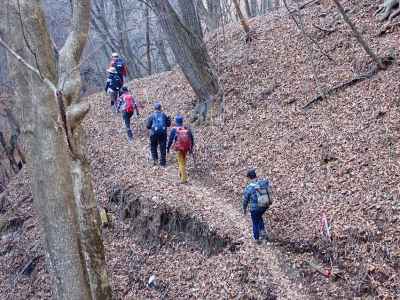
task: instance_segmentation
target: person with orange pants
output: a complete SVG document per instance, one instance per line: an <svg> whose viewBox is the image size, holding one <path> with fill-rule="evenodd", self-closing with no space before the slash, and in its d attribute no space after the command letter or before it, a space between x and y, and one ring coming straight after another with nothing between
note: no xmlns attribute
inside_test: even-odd
<svg viewBox="0 0 400 300"><path fill-rule="evenodd" d="M168 142L167 149L168 154L172 145L177 154L178 168L179 176L182 183L187 183L188 179L186 168L187 154L192 152L194 144L194 140L193 135L189 127L183 125L183 116L177 115L175 119L176 125L171 131Z"/></svg>

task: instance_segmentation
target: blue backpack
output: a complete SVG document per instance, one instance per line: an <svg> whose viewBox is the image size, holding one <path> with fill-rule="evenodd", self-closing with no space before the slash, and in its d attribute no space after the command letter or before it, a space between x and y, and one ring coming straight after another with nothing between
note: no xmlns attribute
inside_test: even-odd
<svg viewBox="0 0 400 300"><path fill-rule="evenodd" d="M160 112L155 112L153 116L152 128L152 132L157 135L165 134L166 133L167 125L166 115Z"/></svg>

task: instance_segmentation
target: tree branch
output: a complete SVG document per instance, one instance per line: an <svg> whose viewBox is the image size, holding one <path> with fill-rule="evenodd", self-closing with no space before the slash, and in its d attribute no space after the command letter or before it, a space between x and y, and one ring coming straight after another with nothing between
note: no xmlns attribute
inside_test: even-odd
<svg viewBox="0 0 400 300"><path fill-rule="evenodd" d="M3 47L23 65L33 73L41 80L55 93L56 93L57 89L53 82L52 82L47 78L43 76L39 70L30 64L15 51L0 37L0 45Z"/></svg>

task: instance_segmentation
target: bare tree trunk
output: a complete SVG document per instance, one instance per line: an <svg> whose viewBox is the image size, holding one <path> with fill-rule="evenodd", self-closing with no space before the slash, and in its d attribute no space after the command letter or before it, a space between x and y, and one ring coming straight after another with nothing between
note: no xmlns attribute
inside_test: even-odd
<svg viewBox="0 0 400 300"><path fill-rule="evenodd" d="M220 21L221 15L221 5L220 0L208 0L206 1L207 5L208 13L210 17L211 22L210 26L210 30L214 30L217 29Z"/></svg>
<svg viewBox="0 0 400 300"><path fill-rule="evenodd" d="M274 5L275 3L274 7L276 10L280 8L280 3L281 5L280 0L275 0L275 1Z"/></svg>
<svg viewBox="0 0 400 300"><path fill-rule="evenodd" d="M9 56L10 67L16 82L20 98L25 100L24 109L32 123L26 124L29 120L24 119L24 129L28 132L29 160L32 164L32 190L35 201L35 205L40 217L44 232L52 269L56 278L57 292L57 299L91 299L91 294L87 278L84 259L81 249L81 244L74 200L72 179L69 173L70 168L69 164L70 160L62 128L55 122L58 118L58 111L53 90L43 84L43 81L27 73L25 68L21 67L13 57ZM13 14L9 16L10 27L9 40L14 48L21 49L20 54L40 68L40 72L53 82L57 82L57 69L49 35L44 25L45 21L40 2L33 0L19 1L22 13L21 20L18 11L17 0L13 0L12 5ZM35 57L27 51L19 20L24 24L25 35Z"/></svg>
<svg viewBox="0 0 400 300"><path fill-rule="evenodd" d="M145 9L146 27L146 53L148 68L148 74L151 75L152 73L151 53L150 31L150 19L149 8L146 4Z"/></svg>
<svg viewBox="0 0 400 300"><path fill-rule="evenodd" d="M238 0L232 0L234 4L236 12L242 26L242 27L246 34L246 36L249 36L250 30L250 28L242 13Z"/></svg>
<svg viewBox="0 0 400 300"><path fill-rule="evenodd" d="M9 35L14 40L13 45L19 49L26 49L23 44L24 38L34 56L31 60L25 55L27 61L32 61L33 67L21 59L17 59L25 65L24 69L12 59L15 77L18 88L24 94L19 94L25 101L29 119L23 122L30 147L29 156L33 171L32 189L37 209L40 214L50 258L50 262L56 278L58 299L111 299L111 290L107 277L103 245L101 239L97 207L92 187L89 163L85 155L86 151L85 136L81 123L89 108L89 104L80 102L81 82L79 64L87 38L90 21L90 0L73 0L72 30L60 53L58 66L42 9L41 0L20 0L23 15L21 19L24 29L18 25L18 19L9 18L17 30ZM26 67L34 73L26 77ZM25 30L30 31L21 38L21 33ZM17 54L10 50L8 51L18 58ZM57 91L56 83L63 92ZM14 0L14 8L19 7ZM23 87L26 83L30 89Z"/></svg>
<svg viewBox="0 0 400 300"><path fill-rule="evenodd" d="M251 8L251 13L253 17L257 16L259 14L259 10L257 0L250 0Z"/></svg>
<svg viewBox="0 0 400 300"><path fill-rule="evenodd" d="M170 71L171 69L171 65L168 59L164 43L162 37L158 37L155 41L155 43L156 47L157 47L161 62L164 68L164 71Z"/></svg>
<svg viewBox="0 0 400 300"><path fill-rule="evenodd" d="M203 34L201 26L200 19L197 13L196 7L195 6L193 2L197 0L178 0L178 4L181 12L182 14L182 18L184 25L196 35L199 39L203 40Z"/></svg>
<svg viewBox="0 0 400 300"><path fill-rule="evenodd" d="M344 9L338 0L333 0L344 20L349 26L353 32L354 35L362 47L366 52L375 62L380 69L384 69L385 68L382 62L369 46L368 46L366 42L356 28L347 15Z"/></svg>
<svg viewBox="0 0 400 300"><path fill-rule="evenodd" d="M245 8L247 17L249 18L253 17L252 15L251 8L249 2L249 0L244 0Z"/></svg>
<svg viewBox="0 0 400 300"><path fill-rule="evenodd" d="M159 20L165 34L169 38L169 43L174 54L175 58L198 98L202 108L196 115L196 119L201 115L205 121L208 111L208 104L212 103L218 95L220 91L219 83L205 45L200 38L185 26L183 25L178 16L168 1L164 0L149 0Z"/></svg>

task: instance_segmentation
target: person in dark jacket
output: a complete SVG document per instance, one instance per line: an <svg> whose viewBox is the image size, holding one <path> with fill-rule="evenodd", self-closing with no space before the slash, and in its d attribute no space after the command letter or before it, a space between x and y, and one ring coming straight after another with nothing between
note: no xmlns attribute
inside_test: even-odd
<svg viewBox="0 0 400 300"><path fill-rule="evenodd" d="M122 81L115 68L113 67L112 67L107 70L109 74L106 82L105 91L108 95L109 93L110 99L111 107L114 113L116 110L116 101L119 95L120 90L122 86Z"/></svg>
<svg viewBox="0 0 400 300"><path fill-rule="evenodd" d="M186 183L188 179L186 170L187 152L191 153L194 145L194 140L193 135L189 127L183 125L183 116L177 115L175 119L176 125L171 131L168 142L167 150L168 154L172 145L173 146L177 154L178 170L180 179L182 183Z"/></svg>
<svg viewBox="0 0 400 300"><path fill-rule="evenodd" d="M247 177L250 181L246 187L244 191L243 198L243 211L245 215L249 206L250 210L251 218L253 226L253 237L256 242L259 242L260 239L264 239L268 240L268 237L263 219L263 215L272 203L272 197L270 185L269 181L265 179L258 179L255 169L252 169L247 172ZM260 206L259 201L259 197L264 196L268 197L269 203L266 205Z"/></svg>
<svg viewBox="0 0 400 300"><path fill-rule="evenodd" d="M162 110L161 105L158 101L154 105L154 111L149 117L147 121L147 127L150 131L150 143L151 153L154 166L158 163L158 146L160 149L160 165L165 167L166 163L166 159L167 137L167 128L171 126L171 122L170 117L165 114Z"/></svg>

